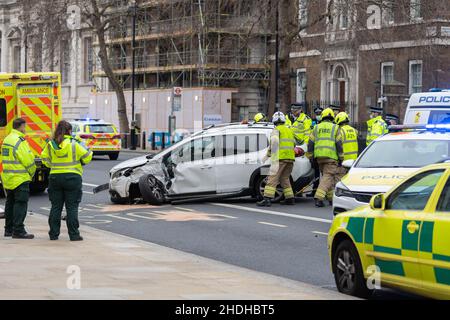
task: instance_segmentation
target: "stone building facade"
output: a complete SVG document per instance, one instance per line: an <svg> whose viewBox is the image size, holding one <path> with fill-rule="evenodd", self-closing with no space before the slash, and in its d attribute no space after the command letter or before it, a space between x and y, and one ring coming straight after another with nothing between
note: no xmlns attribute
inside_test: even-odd
<svg viewBox="0 0 450 320"><path fill-rule="evenodd" d="M22 8L16 0L0 0L0 72L60 71L62 75L62 90L64 110L64 116L69 119L87 115L89 108L90 97L91 92L96 86L92 77L94 58L91 33L78 24L74 30L66 28L61 31L62 36L58 37L57 43L45 44L39 36L37 31L32 27L27 28L26 22L21 19L23 12ZM69 21L73 18L68 7L64 18ZM51 58L46 54L49 47L54 48L54 53Z"/></svg>

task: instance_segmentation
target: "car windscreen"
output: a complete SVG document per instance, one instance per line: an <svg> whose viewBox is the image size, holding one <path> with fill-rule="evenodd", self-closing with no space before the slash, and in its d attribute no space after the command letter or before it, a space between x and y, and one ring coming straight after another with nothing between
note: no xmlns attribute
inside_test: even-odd
<svg viewBox="0 0 450 320"><path fill-rule="evenodd" d="M450 142L446 140L394 140L390 141L376 141L367 149L358 161L355 167L360 168L419 168L430 164L437 163L449 158Z"/></svg>
<svg viewBox="0 0 450 320"><path fill-rule="evenodd" d="M89 131L91 133L115 133L114 129L112 125L104 124L97 124L93 125L88 125Z"/></svg>

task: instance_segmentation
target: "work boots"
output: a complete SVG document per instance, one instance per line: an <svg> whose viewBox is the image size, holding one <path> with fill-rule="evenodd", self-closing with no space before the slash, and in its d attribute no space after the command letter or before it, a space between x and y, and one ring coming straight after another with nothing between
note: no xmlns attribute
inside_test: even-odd
<svg viewBox="0 0 450 320"><path fill-rule="evenodd" d="M290 198L286 199L280 202L281 205L295 205L295 198Z"/></svg>
<svg viewBox="0 0 450 320"><path fill-rule="evenodd" d="M315 201L315 206L321 208L319 207L323 207L325 206L324 201L316 198Z"/></svg>
<svg viewBox="0 0 450 320"><path fill-rule="evenodd" d="M269 198L264 198L262 201L258 202L257 201L257 206L262 207L270 207L272 203L271 204L271 199Z"/></svg>

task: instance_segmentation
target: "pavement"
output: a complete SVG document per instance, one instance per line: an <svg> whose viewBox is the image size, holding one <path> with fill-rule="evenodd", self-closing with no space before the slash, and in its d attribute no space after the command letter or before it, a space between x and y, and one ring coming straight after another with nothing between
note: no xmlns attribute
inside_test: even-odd
<svg viewBox="0 0 450 320"><path fill-rule="evenodd" d="M65 226L62 227L60 241L48 241L47 217L39 214L28 215L26 222L28 230L36 235L35 240L24 240L5 238L0 238L0 300L9 299L143 299L206 300L217 299L262 300L293 299L323 300L352 299L347 296L311 285L235 266L128 237L82 225L81 232L86 241L80 242L69 242ZM4 220L0 220L0 230L4 229Z"/></svg>

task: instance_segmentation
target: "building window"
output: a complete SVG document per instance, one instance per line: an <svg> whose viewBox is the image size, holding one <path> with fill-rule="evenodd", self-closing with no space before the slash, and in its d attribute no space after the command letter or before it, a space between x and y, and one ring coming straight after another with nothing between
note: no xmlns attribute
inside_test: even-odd
<svg viewBox="0 0 450 320"><path fill-rule="evenodd" d="M395 19L394 14L394 5L392 0L383 0L382 5L383 6L382 10L383 24L386 25L391 25L393 24Z"/></svg>
<svg viewBox="0 0 450 320"><path fill-rule="evenodd" d="M418 93L422 92L422 84L423 68L422 66L423 64L421 60L414 60L409 62L409 94Z"/></svg>
<svg viewBox="0 0 450 320"><path fill-rule="evenodd" d="M69 81L70 67L70 60L69 41L67 40L63 40L62 42L61 40L61 45L60 50L61 48L60 57L60 66L62 81L62 83L68 83Z"/></svg>
<svg viewBox="0 0 450 320"><path fill-rule="evenodd" d="M338 20L339 25L339 29L344 30L348 28L349 26L350 8L350 4L345 0L341 0L337 2L337 10L339 19Z"/></svg>
<svg viewBox="0 0 450 320"><path fill-rule="evenodd" d="M307 1L308 0L298 0L299 6L299 22L300 26L306 26L308 21Z"/></svg>
<svg viewBox="0 0 450 320"><path fill-rule="evenodd" d="M21 72L21 47L19 46L14 46L13 51L13 59L14 63L13 64L13 71L14 73L18 73Z"/></svg>
<svg viewBox="0 0 450 320"><path fill-rule="evenodd" d="M422 12L421 0L411 0L410 3L410 15L412 20L420 20L422 17Z"/></svg>
<svg viewBox="0 0 450 320"><path fill-rule="evenodd" d="M239 109L239 121L248 120L249 120L249 107L247 106L240 106Z"/></svg>
<svg viewBox="0 0 450 320"><path fill-rule="evenodd" d="M381 81L383 85L388 84L390 84L394 82L394 63L392 62L384 62L383 64L382 62L381 73Z"/></svg>
<svg viewBox="0 0 450 320"><path fill-rule="evenodd" d="M86 83L92 82L93 78L93 73L94 59L92 43L92 38L89 37L84 39L84 79Z"/></svg>
<svg viewBox="0 0 450 320"><path fill-rule="evenodd" d="M33 70L37 72L41 72L42 70L42 46L41 42L40 42L33 44Z"/></svg>
<svg viewBox="0 0 450 320"><path fill-rule="evenodd" d="M307 79L306 69L298 69L297 72L297 81L296 86L297 90L296 99L297 102L305 102L306 100Z"/></svg>

